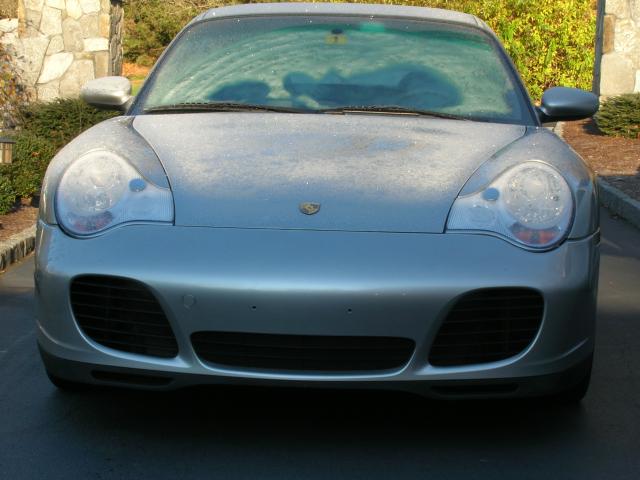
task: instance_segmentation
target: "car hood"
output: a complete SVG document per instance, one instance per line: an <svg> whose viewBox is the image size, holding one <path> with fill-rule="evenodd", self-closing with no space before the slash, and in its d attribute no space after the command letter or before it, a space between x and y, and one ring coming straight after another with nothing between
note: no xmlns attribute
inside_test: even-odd
<svg viewBox="0 0 640 480"><path fill-rule="evenodd" d="M351 114L347 115L251 113L213 113L142 115L135 118L133 125L157 153L165 169L174 195L176 224L183 226L440 233L444 231L447 215L458 193L475 170L495 153L523 135L526 129L520 126L399 115ZM320 204L320 210L314 215L303 214L299 206L305 202Z"/></svg>

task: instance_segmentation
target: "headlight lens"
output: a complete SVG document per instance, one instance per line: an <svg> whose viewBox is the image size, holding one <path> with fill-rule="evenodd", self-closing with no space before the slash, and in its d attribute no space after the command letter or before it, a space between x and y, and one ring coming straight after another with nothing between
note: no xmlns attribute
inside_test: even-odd
<svg viewBox="0 0 640 480"><path fill-rule="evenodd" d="M569 186L560 173L552 167L539 161L530 161L508 170L482 191L457 199L452 208L447 226L448 231L464 230L487 231L499 234L527 247L537 249L547 249L561 242L567 235L573 216L573 197Z"/></svg>
<svg viewBox="0 0 640 480"><path fill-rule="evenodd" d="M62 177L56 195L56 212L58 220L64 229L75 235L93 235L118 224L135 221L173 222L173 202L170 190L159 187L149 182L127 162L116 154L106 151L94 151L83 156L71 164Z"/></svg>

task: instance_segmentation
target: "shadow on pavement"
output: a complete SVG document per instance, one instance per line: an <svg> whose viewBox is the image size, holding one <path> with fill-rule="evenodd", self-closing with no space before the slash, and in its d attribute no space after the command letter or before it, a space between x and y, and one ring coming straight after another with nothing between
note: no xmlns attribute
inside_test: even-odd
<svg viewBox="0 0 640 480"><path fill-rule="evenodd" d="M175 438L196 436L216 438L221 435L240 440L260 437L262 442L265 429L273 439L294 435L301 439L312 437L338 437L364 434L370 440L381 435L388 435L410 441L420 438L422 442L461 446L468 442L477 444L479 437L504 438L513 443L526 431L527 441L548 438L550 431L569 431L576 435L576 427L586 420L583 406L552 405L538 401L437 401L399 392L331 390L309 390L278 388L207 386L162 393L104 389L72 394L53 392L50 400L52 404L64 404L70 400L91 406L77 413L78 417L68 424L69 429L84 429L87 424L91 425L91 436L96 429L118 429L123 432L143 431L146 438L162 441L168 433Z"/></svg>

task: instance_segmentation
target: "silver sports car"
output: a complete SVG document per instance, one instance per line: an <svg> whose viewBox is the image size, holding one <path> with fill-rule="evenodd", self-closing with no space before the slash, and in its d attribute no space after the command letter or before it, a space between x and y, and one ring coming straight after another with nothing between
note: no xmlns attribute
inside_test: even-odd
<svg viewBox="0 0 640 480"><path fill-rule="evenodd" d="M598 109L598 99L590 93L563 87L549 89L535 108L499 40L481 20L464 13L413 7L297 3L259 4L213 9L196 17L171 43L134 99L128 80L117 76L92 80L83 91L83 99L96 106L122 110L124 114L93 127L66 146L51 163L44 183L37 238L38 345L52 383L66 389L90 384L167 390L198 383L399 389L442 398L549 396L566 400L580 399L587 390L592 362L599 258L598 202L594 176L579 156L541 123L588 117Z"/></svg>

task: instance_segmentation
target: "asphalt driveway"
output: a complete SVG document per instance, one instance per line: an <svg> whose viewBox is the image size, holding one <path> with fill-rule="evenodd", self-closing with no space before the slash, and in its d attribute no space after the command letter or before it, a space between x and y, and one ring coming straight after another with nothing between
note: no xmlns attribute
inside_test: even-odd
<svg viewBox="0 0 640 480"><path fill-rule="evenodd" d="M580 407L553 407L531 403L439 403L400 393L375 393L205 388L163 394L110 390L73 394L60 393L47 380L37 354L33 308L32 258L0 276L0 478L183 478L412 478L459 479L520 478L640 479L640 232L602 211L603 238L598 329L594 376L591 390Z"/></svg>

